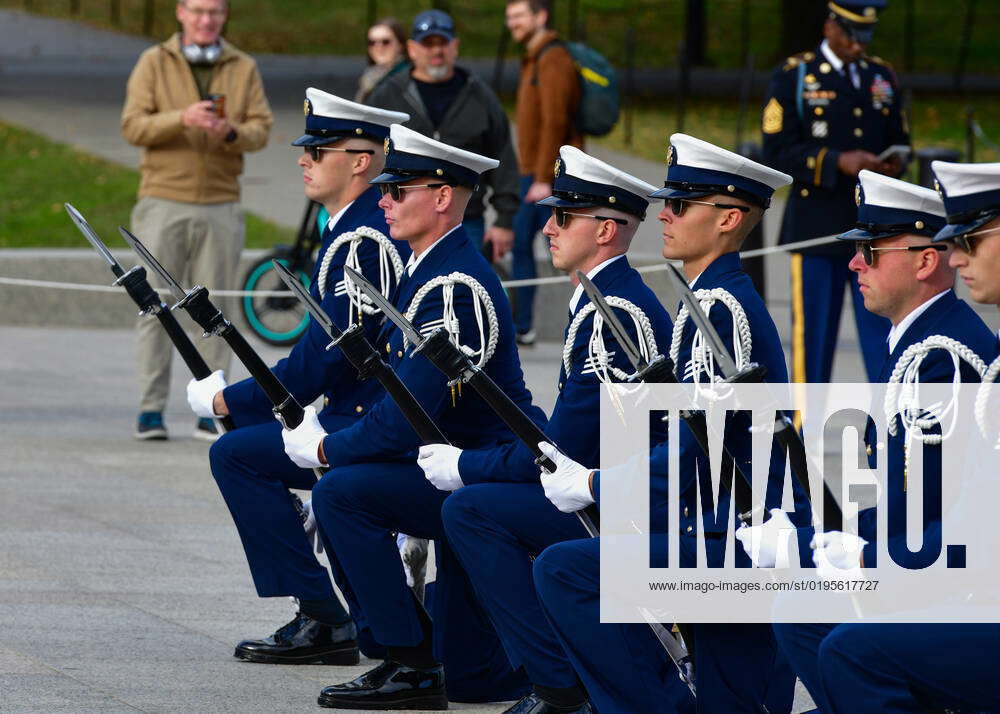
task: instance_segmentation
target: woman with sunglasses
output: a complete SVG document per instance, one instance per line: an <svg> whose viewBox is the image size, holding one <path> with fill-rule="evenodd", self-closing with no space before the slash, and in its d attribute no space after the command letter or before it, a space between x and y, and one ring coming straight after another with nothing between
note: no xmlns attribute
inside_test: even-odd
<svg viewBox="0 0 1000 714"><path fill-rule="evenodd" d="M954 294L954 271L949 265L947 244L931 242L945 224L945 206L933 191L868 171L861 171L857 201L859 205L857 228L839 237L855 243L857 250L849 266L857 275L866 309L891 320L887 353L878 381L889 383L906 351L935 335L958 341L988 363L995 351L995 337L970 306ZM966 704L965 694L988 688L984 664L976 670L981 684L959 685L964 676L958 663L961 658L942 655L940 645L969 637L969 652L984 661L979 626L848 623L774 624L774 630L782 649L822 712L914 712L928 707ZM866 578L879 579L877 551L887 551L897 565L914 571L927 567L940 553L942 517L931 518L924 524L923 547L914 553L906 544L906 515L889 508L886 543L877 543L877 508L868 508L858 513L858 536L835 531L824 534L825 543L815 549L815 563L828 562L845 571L863 566ZM898 494L905 492L907 479L923 478L924 512L942 514L942 447L924 443L921 474L907 466L906 445L910 438L904 425L888 436L883 450L878 447L879 436L872 427L865 435L870 469L886 463L887 477L883 492ZM946 349L931 349L919 363L918 384L951 383L956 375L952 354ZM962 382L979 382L979 374L964 359L959 361ZM980 706L997 705L1000 699L993 695L988 699L976 700ZM810 541L811 533L799 538L799 544ZM823 566L816 571L821 578L827 577ZM883 566L888 553L881 553Z"/></svg>
<svg viewBox="0 0 1000 714"><path fill-rule="evenodd" d="M375 88L381 81L406 67L409 61L406 51L406 35L402 25L394 17L385 17L374 24L367 30L367 66L359 79L358 88L354 100L363 104Z"/></svg>

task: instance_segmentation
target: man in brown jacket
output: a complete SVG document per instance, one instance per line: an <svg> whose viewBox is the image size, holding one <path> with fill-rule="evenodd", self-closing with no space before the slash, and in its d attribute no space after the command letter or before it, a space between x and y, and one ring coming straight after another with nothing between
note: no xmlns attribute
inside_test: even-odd
<svg viewBox="0 0 1000 714"><path fill-rule="evenodd" d="M536 203L550 195L555 161L563 144L583 148L583 135L577 130L574 121L581 94L579 78L571 55L556 33L547 27L549 16L547 0L511 0L506 7L506 23L513 39L525 47L518 90L516 116L519 171L521 175L520 192L522 204L514 220L513 279L535 278L536 274L533 246L534 238L548 219L550 212ZM534 286L517 289L514 319L518 342L523 345L534 343L533 316Z"/></svg>
<svg viewBox="0 0 1000 714"><path fill-rule="evenodd" d="M213 289L230 289L244 241L244 221L239 202L240 190L238 179L243 169L243 152L259 150L266 144L273 119L254 59L222 40L221 33L229 10L225 0L179 0L175 11L182 30L166 41L143 52L129 78L121 122L123 138L142 148L140 196L131 216L132 228L169 272L187 284L201 284ZM138 325L138 356L141 397L136 439L165 439L167 435L162 416L167 400L172 352L170 341L154 319L140 318ZM201 342L199 346L212 370L229 368L230 352L218 339ZM211 440L217 436L211 419L200 419L196 426L195 437Z"/></svg>

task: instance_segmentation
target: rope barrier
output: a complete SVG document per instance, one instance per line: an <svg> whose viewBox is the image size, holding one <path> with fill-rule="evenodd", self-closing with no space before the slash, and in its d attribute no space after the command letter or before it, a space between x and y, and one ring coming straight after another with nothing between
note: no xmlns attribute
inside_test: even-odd
<svg viewBox="0 0 1000 714"><path fill-rule="evenodd" d="M122 291L122 287L92 284L71 283L0 276L0 285L4 285L102 293L113 293ZM839 234L835 234L790 244L769 247L742 252L741 258L746 259L818 246L833 243ZM224 297L290 297L293 293L283 290L209 290L213 296ZM502 288L510 288L567 283L571 279L566 275L539 278L501 281ZM641 273L649 273L666 270L667 262L653 265L641 266L635 269Z"/></svg>

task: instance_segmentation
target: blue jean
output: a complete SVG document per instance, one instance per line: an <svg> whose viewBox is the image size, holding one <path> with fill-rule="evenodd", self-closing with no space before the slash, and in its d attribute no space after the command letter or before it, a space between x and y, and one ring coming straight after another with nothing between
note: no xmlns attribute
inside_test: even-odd
<svg viewBox="0 0 1000 714"><path fill-rule="evenodd" d="M534 179L530 174L520 176L519 193L522 203L513 220L514 240L512 255L512 280L534 279L537 275L533 247L535 235L543 228L551 213L547 207L524 203L523 199ZM531 330L533 322L533 306L536 288L531 286L516 288L514 323L516 331L522 334Z"/></svg>

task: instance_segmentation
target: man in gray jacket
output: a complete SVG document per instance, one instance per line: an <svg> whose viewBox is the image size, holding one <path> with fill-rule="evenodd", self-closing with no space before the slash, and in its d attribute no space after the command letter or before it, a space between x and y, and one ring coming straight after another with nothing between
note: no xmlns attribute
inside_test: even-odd
<svg viewBox="0 0 1000 714"><path fill-rule="evenodd" d="M492 243L493 258L498 259L511 249L513 241L513 217L519 208L517 163L512 144L509 122L494 92L484 83L465 69L456 65L459 43L451 17L440 10L429 10L417 14L406 46L414 67L410 72L400 72L380 83L369 97L366 103L383 109L407 112L411 117L405 126L450 145L499 160L501 166L488 172L468 204L463 225L473 243ZM487 184L492 191L490 201L496 213L494 225L485 231L484 202Z"/></svg>

